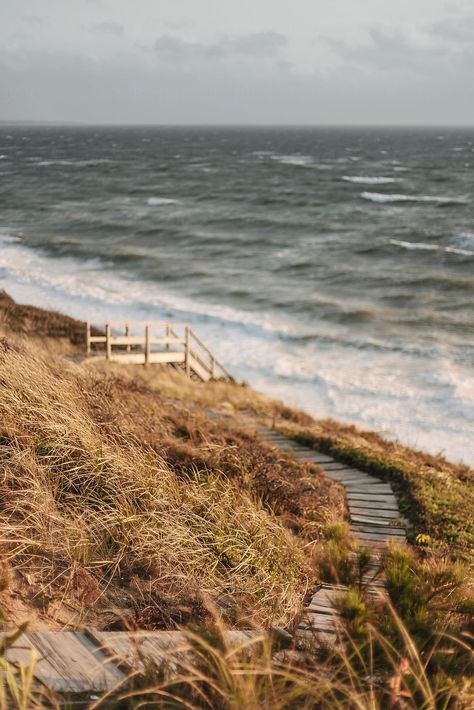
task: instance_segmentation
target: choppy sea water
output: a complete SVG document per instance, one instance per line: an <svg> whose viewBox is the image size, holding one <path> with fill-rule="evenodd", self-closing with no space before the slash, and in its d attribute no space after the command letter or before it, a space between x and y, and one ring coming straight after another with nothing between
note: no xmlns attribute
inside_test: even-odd
<svg viewBox="0 0 474 710"><path fill-rule="evenodd" d="M263 391L320 416L330 416L368 427L423 449L474 464L474 130L367 129L24 127L0 126L0 285L18 300L57 309L81 318L175 319L189 322L236 376Z"/></svg>

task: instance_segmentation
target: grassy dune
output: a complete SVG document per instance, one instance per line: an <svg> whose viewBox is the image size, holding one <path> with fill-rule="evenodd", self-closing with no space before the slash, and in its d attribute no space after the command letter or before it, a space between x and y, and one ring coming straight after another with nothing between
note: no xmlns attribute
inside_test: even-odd
<svg viewBox="0 0 474 710"><path fill-rule="evenodd" d="M16 305L9 301L2 328L5 336L0 349L0 539L5 579L10 578L1 606L12 621L29 617L35 628L62 628L87 623L104 628L173 628L178 623L207 620L209 603L220 610L225 621L234 624L289 625L300 611L306 591L317 579L317 572L305 543L322 537L328 521L345 513L341 488L326 479L317 468L284 458L242 428L210 419L200 393L208 388L190 383L182 374L158 368L151 375L140 368L106 368L65 360L61 355L73 353L78 330L67 318L61 328L61 316L36 309L20 306L23 327L12 330ZM172 393L194 387L197 396L183 405ZM32 329L31 335L18 334L25 327Z"/></svg>
<svg viewBox="0 0 474 710"><path fill-rule="evenodd" d="M70 629L89 625L104 629L193 627L190 638L197 655L171 679L156 668L124 691L121 707L256 709L331 708L468 708L474 697L469 669L472 659L474 597L469 562L473 547L473 471L387 441L375 434L331 421L319 421L241 385L216 382L197 384L171 368L126 367L80 359L82 326L72 319L31 306L18 306L6 294L0 295L0 615L14 628L27 619L30 629ZM414 529L413 539L419 549L387 551L382 564L389 599L375 601L361 582L360 570L370 561L346 532L344 491L313 464L301 464L271 448L251 431L256 422L264 422L293 437L393 481ZM298 620L307 592L320 580L345 582L350 589L340 600L345 643L335 649L313 648L280 650L268 635L239 650L226 648L222 627L292 625ZM19 681L5 669L11 697L5 701L0 681L0 707L44 707L26 687L23 704L9 705Z"/></svg>

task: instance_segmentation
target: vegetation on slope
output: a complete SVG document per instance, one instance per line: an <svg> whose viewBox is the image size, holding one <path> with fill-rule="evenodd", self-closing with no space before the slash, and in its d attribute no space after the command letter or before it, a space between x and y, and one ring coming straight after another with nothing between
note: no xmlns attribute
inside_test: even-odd
<svg viewBox="0 0 474 710"><path fill-rule="evenodd" d="M68 341L72 346L82 347L84 343L84 324L77 320L59 313L29 305L18 304L4 291L0 290L0 325L9 332L26 335L31 339L37 337Z"/></svg>
<svg viewBox="0 0 474 710"><path fill-rule="evenodd" d="M300 545L263 503L272 504L272 491L264 496L260 482L251 479L260 470L262 477L273 476L272 453L249 441L243 468L239 463L236 437L225 453L215 450L227 445L224 434L212 441L212 426L175 410L168 416L163 402L143 391L134 393L76 366L47 361L24 345L17 347L4 344L0 357L0 473L1 487L0 526L4 553L14 567L41 583L44 606L61 595L71 596L85 605L100 602L104 608L115 607L115 617L133 610L142 624L148 614L152 626L166 625L167 617L198 616L203 593L235 614L260 623L289 623L299 608L308 584L309 568ZM188 442L209 437L200 460L192 463L193 448ZM148 395L150 412L133 410L139 397L143 406ZM260 457L260 463L250 475L253 460ZM283 500L279 511L286 512ZM185 610L179 615L180 601ZM275 472L281 465L274 461Z"/></svg>
<svg viewBox="0 0 474 710"><path fill-rule="evenodd" d="M328 453L340 460L388 480L392 483L399 499L401 510L414 526L414 543L418 534L421 543L440 551L463 557L472 557L474 550L474 471L465 465L449 463L443 456L434 456L413 450L398 443L385 440L378 434L361 430L353 426L340 424L331 420L315 421L305 425L280 421L277 426L281 431L303 443Z"/></svg>
<svg viewBox="0 0 474 710"><path fill-rule="evenodd" d="M78 353L83 325L40 309L18 306L5 296L0 301L0 323L6 336L0 349L0 606L11 623L29 618L32 628L58 628L89 624L101 628L170 628L191 622L201 628L190 637L198 652L170 679L158 668L125 690L121 707L272 708L468 708L474 696L471 679L473 598L468 569L442 555L451 546L464 558L472 552L472 471L383 440L380 436L328 421L320 422L240 385L215 382L202 386L169 369L117 366L96 362L64 361L55 355ZM371 566L370 555L356 546L341 523L345 510L341 487L325 478L315 465L301 464L269 447L251 431L260 420L302 441L393 481L407 513L428 544L421 556L393 548L386 553L383 566L390 601L374 600L362 581ZM255 641L250 648L229 649L220 633L221 624L290 624L299 615L306 591L317 576L350 586L338 605L344 630L344 644L332 650L311 647L278 651L269 638ZM3 664L0 648L0 661L14 698L17 680ZM26 688L22 707L34 707L30 691Z"/></svg>

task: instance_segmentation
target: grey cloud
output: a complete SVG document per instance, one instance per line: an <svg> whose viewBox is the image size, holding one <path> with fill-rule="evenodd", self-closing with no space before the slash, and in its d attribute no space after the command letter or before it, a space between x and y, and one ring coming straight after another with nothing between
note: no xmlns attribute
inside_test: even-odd
<svg viewBox="0 0 474 710"><path fill-rule="evenodd" d="M42 24L48 19L47 17L32 15L27 15L22 18L25 23L30 25L37 26Z"/></svg>
<svg viewBox="0 0 474 710"><path fill-rule="evenodd" d="M353 63L361 67L383 72L411 74L412 80L416 75L425 76L458 70L462 71L469 66L473 67L474 39L474 16L471 12L463 15L451 16L431 24L416 26L411 33L399 28L388 28L372 26L369 30L369 40L362 44L356 45L345 43L328 38L322 38L343 61Z"/></svg>
<svg viewBox="0 0 474 710"><path fill-rule="evenodd" d="M270 64L261 72L255 71L255 64L211 62L205 72L199 63L186 66L145 62L134 54L98 61L78 53L30 53L0 54L0 104L4 119L60 120L106 123L211 124L242 123L259 124L277 123L336 124L453 123L468 122L474 113L474 91L471 62L458 63L455 71L441 71L423 77L394 73L388 82L384 72L369 72L349 62L327 78L318 74L304 75Z"/></svg>
<svg viewBox="0 0 474 710"><path fill-rule="evenodd" d="M369 43L355 47L339 43L332 43L332 45L344 59L356 62L383 71L401 71L412 70L423 73L431 73L433 67L449 55L447 48L437 46L433 47L418 46L402 30L388 31L382 28L371 28Z"/></svg>
<svg viewBox="0 0 474 710"><path fill-rule="evenodd" d="M224 38L221 42L229 53L240 54L260 57L261 56L272 56L288 45L288 40L284 35L274 32L263 32Z"/></svg>
<svg viewBox="0 0 474 710"><path fill-rule="evenodd" d="M445 40L460 43L474 44L474 16L472 17L452 17L437 22L431 25L431 30L432 34Z"/></svg>
<svg viewBox="0 0 474 710"><path fill-rule="evenodd" d="M231 57L237 57L262 58L273 57L279 54L280 50L288 45L288 40L284 35L273 32L261 32L243 35L225 36L208 43L189 41L173 35L165 35L157 39L154 48L158 57L166 61L173 61L202 60L206 61Z"/></svg>
<svg viewBox="0 0 474 710"><path fill-rule="evenodd" d="M359 66L383 72L411 74L412 80L417 76L441 75L445 72L461 71L474 66L474 17L465 17L449 18L431 25L415 28L419 34L408 33L400 29L388 29L373 26L369 31L369 42L356 46L334 41L330 39L325 40L344 61L354 63Z"/></svg>
<svg viewBox="0 0 474 710"><path fill-rule="evenodd" d="M124 27L122 24L112 21L103 21L105 22L96 23L92 25L92 29L101 32L117 35L122 35L124 32Z"/></svg>

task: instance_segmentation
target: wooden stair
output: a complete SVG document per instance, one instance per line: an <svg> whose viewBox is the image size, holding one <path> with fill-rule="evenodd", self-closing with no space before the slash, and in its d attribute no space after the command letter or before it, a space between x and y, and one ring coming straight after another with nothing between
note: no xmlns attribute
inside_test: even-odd
<svg viewBox="0 0 474 710"><path fill-rule="evenodd" d="M187 376L202 382L207 382L213 379L223 379L227 381L235 380L224 366L197 336L188 324L181 325L168 322L111 322L101 325L87 321L86 326L85 339L87 356L91 356L122 364L142 364L146 366L154 364L168 364L185 372Z"/></svg>

